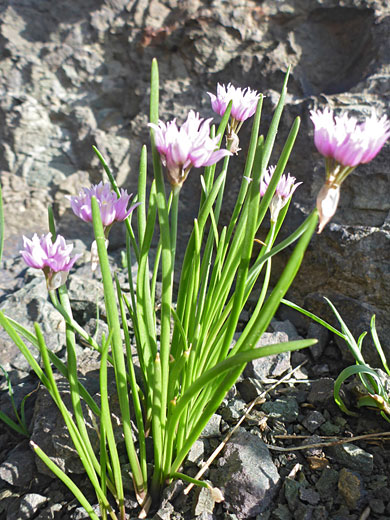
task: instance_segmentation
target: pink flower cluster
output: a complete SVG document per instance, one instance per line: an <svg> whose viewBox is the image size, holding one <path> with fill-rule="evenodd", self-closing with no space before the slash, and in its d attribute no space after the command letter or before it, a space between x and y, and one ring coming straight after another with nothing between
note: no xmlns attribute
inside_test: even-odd
<svg viewBox="0 0 390 520"><path fill-rule="evenodd" d="M38 269L42 269L46 277L48 288L52 290L57 288L65 282L67 273L73 266L80 255L75 255L72 259L70 255L74 245L67 245L64 238L59 234L53 243L51 232L46 235L42 235L40 239L37 234L34 234L31 240L24 236L23 239L24 250L20 251L22 257L28 266ZM56 273L63 273L59 276L55 276Z"/></svg>
<svg viewBox="0 0 390 520"><path fill-rule="evenodd" d="M71 206L73 211L78 217L87 222L92 222L92 217L91 200L93 196L96 198L100 208L102 223L105 228L109 227L116 221L120 222L126 219L139 204L139 203L132 205L128 210L127 207L132 194L129 195L126 190L121 189L119 199L115 192L111 190L111 184L101 182L97 185L93 185L89 188L84 187L78 196L73 196L69 197Z"/></svg>
<svg viewBox="0 0 390 520"><path fill-rule="evenodd" d="M311 111L311 118L314 125L314 140L316 148L326 159L326 182L319 192L317 198L317 206L319 217L319 228L318 233L320 233L335 214L340 196L340 186L347 176L360 164L368 163L377 155L390 136L390 123L384 115L381 119L374 113L361 124L356 119L345 114L337 117L328 107L322 111Z"/></svg>
<svg viewBox="0 0 390 520"><path fill-rule="evenodd" d="M256 110L260 95L256 91L252 90L248 87L244 89L236 88L230 83L227 86L217 83L217 95L207 92L211 100L212 109L221 116L223 116L230 101L233 99L231 113L231 117L237 121L243 122L254 114Z"/></svg>
<svg viewBox="0 0 390 520"><path fill-rule="evenodd" d="M322 111L311 111L311 118L315 128L314 133L314 141L318 151L325 157L334 159L335 161L343 166L356 167L358 164L367 163L373 159L379 152L387 140L390 136L390 124L385 115L381 119L374 113L364 123L359 123L356 119L345 114L341 116L334 116L333 112L328 108Z"/></svg>
<svg viewBox="0 0 390 520"><path fill-rule="evenodd" d="M185 180L191 168L194 167L209 166L216 163L222 158L231 153L227 150L216 150L220 137L219 135L210 139L210 124L211 118L206 120L199 117L198 113L190 111L186 120L180 128L176 125L176 119L166 123L159 121L158 125L151 123L148 125L154 130L156 147L161 157L162 163L166 167L168 179L172 186L181 186Z"/></svg>
<svg viewBox="0 0 390 520"><path fill-rule="evenodd" d="M280 211L287 203L301 182L295 184L296 178L287 173L287 177L283 173L278 183L274 195L270 204L271 221L276 222ZM264 196L271 181L276 168L275 166L270 166L265 172L260 184L260 195Z"/></svg>

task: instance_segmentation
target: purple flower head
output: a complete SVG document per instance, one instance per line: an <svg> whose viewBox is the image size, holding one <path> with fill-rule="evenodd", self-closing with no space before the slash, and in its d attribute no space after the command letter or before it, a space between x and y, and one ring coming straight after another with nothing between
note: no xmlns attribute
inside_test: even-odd
<svg viewBox="0 0 390 520"><path fill-rule="evenodd" d="M190 111L186 120L183 125L179 128L176 123L175 119L167 123L159 121L158 125L151 123L148 125L155 130L155 139L156 147L161 157L161 161L166 168L169 181L173 186L181 186L187 177L189 170L193 167L211 166L227 155L232 154L227 150L216 150L220 137L219 135L210 139L210 125L211 119L206 120L199 117L198 113Z"/></svg>
<svg viewBox="0 0 390 520"><path fill-rule="evenodd" d="M320 221L319 228L319 234L336 212L340 194L340 186L347 176L360 164L368 163L377 155L390 136L390 123L385 115L381 119L374 113L362 123L358 123L357 118L349 117L346 113L336 117L328 107L323 110L311 111L311 118L314 125L314 140L316 148L326 159L326 175L327 181L320 191L317 198L317 207Z"/></svg>
<svg viewBox="0 0 390 520"><path fill-rule="evenodd" d="M390 136L390 123L384 115L380 120L374 112L364 123L359 123L356 119L345 114L336 117L328 107L321 111L311 111L311 118L314 125L314 141L317 149L324 157L333 159L341 166L353 168L362 163L366 163L372 160L379 152L387 140Z"/></svg>
<svg viewBox="0 0 390 520"><path fill-rule="evenodd" d="M296 178L287 173L287 177L284 173L278 183L270 204L271 221L276 222L280 211L287 203L301 182L295 184ZM270 166L265 172L260 184L260 195L264 197L276 168L275 166Z"/></svg>
<svg viewBox="0 0 390 520"><path fill-rule="evenodd" d="M71 205L73 211L78 217L87 222L92 222L91 198L95 196L100 207L102 223L105 228L109 227L116 221L122 221L126 219L139 204L139 203L132 205L128 210L127 207L132 194L129 195L126 190L121 189L119 199L115 192L111 190L111 184L101 182L97 185L93 185L89 188L84 187L78 196L73 196L69 197Z"/></svg>
<svg viewBox="0 0 390 520"><path fill-rule="evenodd" d="M260 94L248 87L244 89L236 88L230 83L227 86L218 84L217 85L217 95L208 92L211 100L212 109L221 116L223 116L230 101L233 100L231 112L231 116L235 121L243 122L255 113Z"/></svg>
<svg viewBox="0 0 390 520"><path fill-rule="evenodd" d="M51 232L46 235L42 235L40 239L37 234L34 234L31 240L24 236L23 239L24 250L20 251L21 255L28 266L38 269L42 269L45 274L49 290L56 289L65 282L67 274L74 264L80 255L75 255L73 258L69 257L74 245L67 245L64 238L59 234L53 244L51 238ZM54 275L59 272L59 276Z"/></svg>

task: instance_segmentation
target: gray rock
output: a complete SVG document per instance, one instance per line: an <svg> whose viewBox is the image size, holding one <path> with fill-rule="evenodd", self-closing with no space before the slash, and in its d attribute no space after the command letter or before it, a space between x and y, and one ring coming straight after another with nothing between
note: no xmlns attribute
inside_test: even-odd
<svg viewBox="0 0 390 520"><path fill-rule="evenodd" d="M317 505L313 512L313 520L327 520L327 519L329 516L329 514L325 506L321 505Z"/></svg>
<svg viewBox="0 0 390 520"><path fill-rule="evenodd" d="M237 422L242 416L245 412L246 404L242 399L236 398L229 400L225 401L220 407L219 412L224 420L228 422Z"/></svg>
<svg viewBox="0 0 390 520"><path fill-rule="evenodd" d="M323 499L332 495L333 495L337 487L338 479L340 474L335 470L331 468L324 468L319 479L317 481L315 485L316 489L320 494Z"/></svg>
<svg viewBox="0 0 390 520"><path fill-rule="evenodd" d="M203 512L198 516L195 518L198 520L216 520L217 516L213 514L208 512Z"/></svg>
<svg viewBox="0 0 390 520"><path fill-rule="evenodd" d="M341 430L340 426L334 424L330 421L326 421L320 426L320 430L323 434L328 436L338 434Z"/></svg>
<svg viewBox="0 0 390 520"><path fill-rule="evenodd" d="M24 489L28 488L31 483L33 477L36 470L34 460L34 455L29 446L27 441L20 444L10 451L5 461L0 466L0 479L13 486Z"/></svg>
<svg viewBox="0 0 390 520"><path fill-rule="evenodd" d="M346 443L329 447L329 452L339 463L350 469L358 471L366 475L370 475L373 470L373 455L367 452L355 445L350 443Z"/></svg>
<svg viewBox="0 0 390 520"><path fill-rule="evenodd" d="M383 514L385 511L385 504L383 500L374 498L369 501L369 504L370 508L373 512L374 513L379 514Z"/></svg>
<svg viewBox="0 0 390 520"><path fill-rule="evenodd" d="M199 488L195 502L194 513L195 516L198 517L202 515L212 515L215 503L214 499L213 499L211 491L207 488Z"/></svg>
<svg viewBox="0 0 390 520"><path fill-rule="evenodd" d="M37 388L37 381L35 377L30 374L27 375L23 370L16 370L9 364L3 367L7 372L12 386L13 400L17 410L20 410L21 405L25 397L28 396L25 401L25 421L27 428L28 428L32 415L32 403L34 399L34 392ZM8 390L8 385L4 376L0 381L0 410L12 419L16 421L11 399ZM0 446L1 444L1 435L0 437ZM3 375L1 371L1 377Z"/></svg>
<svg viewBox="0 0 390 520"><path fill-rule="evenodd" d="M67 473L76 473L81 474L85 472L79 456L71 440L63 418L57 407L45 387L40 387L35 404L33 423L33 427L31 438L61 469ZM84 418L90 440L96 454L99 446L99 440L85 406L83 406ZM68 387L63 378L58 378L57 383L61 396L68 410L72 410L72 406ZM36 456L35 461L39 472L54 478L53 472Z"/></svg>
<svg viewBox="0 0 390 520"><path fill-rule="evenodd" d="M315 431L326 421L322 414L319 411L315 410L312 412L303 419L302 423L305 427L307 429L312 433Z"/></svg>
<svg viewBox="0 0 390 520"><path fill-rule="evenodd" d="M278 472L272 461L268 450L262 440L240 428L232 437L226 447L222 458L219 459L217 469L213 469L210 474L210 479L214 485L221 489L225 498L225 504L228 510L235 513L239 519L249 518L267 509L278 490L280 479Z"/></svg>
<svg viewBox="0 0 390 520"><path fill-rule="evenodd" d="M309 437L305 438L302 442L302 446L306 446L308 447L303 450L304 455L307 457L313 456L322 457L323 455L323 451L321 446L314 446L322 443L322 438L315 434Z"/></svg>
<svg viewBox="0 0 390 520"><path fill-rule="evenodd" d="M292 515L287 505L283 504L278 504L277 508L272 513L274 518L278 520L292 520Z"/></svg>
<svg viewBox="0 0 390 520"><path fill-rule="evenodd" d="M153 520L170 520L171 517L174 512L174 507L168 502L164 504L164 506L159 509L155 515L154 514Z"/></svg>
<svg viewBox="0 0 390 520"><path fill-rule="evenodd" d="M210 419L208 423L202 432L201 437L207 438L212 437L219 437L220 435L221 419L222 419L220 415L216 414L214 414Z"/></svg>
<svg viewBox="0 0 390 520"><path fill-rule="evenodd" d="M283 419L284 422L290 423L294 422L297 418L299 413L299 409L297 401L294 397L288 397L284 399L277 399L270 401L265 402L261 407L261 410L265 412L270 418L277 419Z"/></svg>
<svg viewBox="0 0 390 520"><path fill-rule="evenodd" d="M71 520L86 520L90 518L88 514L84 508L82 507L77 507L71 516ZM95 513L95 514L100 515L100 509L98 505L97 504L92 506L92 508Z"/></svg>
<svg viewBox="0 0 390 520"><path fill-rule="evenodd" d="M312 520L313 518L314 508L301 502L299 502L295 510L294 511L294 519L297 520Z"/></svg>
<svg viewBox="0 0 390 520"><path fill-rule="evenodd" d="M283 483L283 491L289 507L293 511L298 501L298 492L301 486L301 485L297 480L287 477L286 478Z"/></svg>
<svg viewBox="0 0 390 520"><path fill-rule="evenodd" d="M349 508L354 509L361 505L365 497L366 493L365 491L362 477L358 473L346 468L342 468L340 472L338 484L338 490L340 494L345 501Z"/></svg>
<svg viewBox="0 0 390 520"><path fill-rule="evenodd" d="M13 493L10 489L3 489L1 490L0 491L0 513L2 513L6 511L10 502L15 498L14 502L17 502L17 499L21 496L17 493Z"/></svg>
<svg viewBox="0 0 390 520"><path fill-rule="evenodd" d="M255 378L249 377L245 377L244 379L236 384L238 390L241 396L247 404L248 403L257 398L264 390L264 388L259 380Z"/></svg>
<svg viewBox="0 0 390 520"><path fill-rule="evenodd" d="M337 405L334 402L333 392L334 384L334 380L330 378L322 378L311 383L310 392L308 398L308 402L312 404L317 408L338 409Z"/></svg>
<svg viewBox="0 0 390 520"><path fill-rule="evenodd" d="M288 337L288 341L291 341L303 339L298 333L293 323L288 320L280 321L273 319L271 322L271 326L275 332L284 332Z"/></svg>
<svg viewBox="0 0 390 520"><path fill-rule="evenodd" d="M35 516L35 520L55 520L61 510L63 506L62 504L52 504L40 512L36 518Z"/></svg>
<svg viewBox="0 0 390 520"><path fill-rule="evenodd" d="M34 516L37 511L47 502L48 498L44 496L34 493L28 493L22 497L20 504L19 513L18 519L23 520L27 520Z"/></svg>
<svg viewBox="0 0 390 520"><path fill-rule="evenodd" d="M299 497L301 501L312 505L316 505L319 503L320 499L320 495L313 489L309 487L307 488L302 486L299 490Z"/></svg>
<svg viewBox="0 0 390 520"><path fill-rule="evenodd" d="M10 317L31 331L33 331L33 321L39 322L48 348L56 353L63 348L64 342L64 326L62 317L54 308L48 300L48 294L45 279L43 274L35 269L29 268L26 275L30 279L22 288L7 297L7 298L0 306L0 308L5 315ZM0 364L10 361L12 367L29 372L31 367L23 355L2 327L0 329L0 343L3 347L0 351ZM38 360L40 356L38 349L34 347L28 346L33 357Z"/></svg>
<svg viewBox="0 0 390 520"><path fill-rule="evenodd" d="M201 466L203 462L204 452L204 442L200 439L196 441L195 442L191 448L186 459L187 461L188 462Z"/></svg>
<svg viewBox="0 0 390 520"><path fill-rule="evenodd" d="M329 330L321 325L315 322L310 322L307 332L307 338L313 338L317 339L317 343L311 347L310 346L310 351L312 355L315 360L320 360L325 348L329 342L330 334Z"/></svg>
<svg viewBox="0 0 390 520"><path fill-rule="evenodd" d="M260 358L248 363L244 371L244 377L251 377L259 379L260 381L268 377L274 377L279 376L291 368L290 361L290 352L288 352ZM257 348L268 345L290 341L288 335L284 332L275 332L273 333L264 333L256 345Z"/></svg>

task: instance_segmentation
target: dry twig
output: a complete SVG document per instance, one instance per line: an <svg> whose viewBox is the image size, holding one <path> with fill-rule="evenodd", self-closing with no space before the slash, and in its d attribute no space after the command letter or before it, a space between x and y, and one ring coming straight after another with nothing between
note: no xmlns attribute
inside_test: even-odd
<svg viewBox="0 0 390 520"><path fill-rule="evenodd" d="M276 451L281 451L285 452L303 450L314 448L328 447L331 446L364 440L382 440L390 437L390 432L380 432L351 437L342 437L342 438L335 436L331 437L327 436L322 438L333 439L335 440L328 442L322 442L304 445L305 446L290 447L286 448L267 444L266 446L270 449ZM273 438L294 440L295 439L303 439L311 437L307 436L283 435L278 435Z"/></svg>

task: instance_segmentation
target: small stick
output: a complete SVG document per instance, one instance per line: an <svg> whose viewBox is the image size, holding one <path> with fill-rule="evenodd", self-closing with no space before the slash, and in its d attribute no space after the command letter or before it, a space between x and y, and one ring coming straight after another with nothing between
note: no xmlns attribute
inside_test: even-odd
<svg viewBox="0 0 390 520"><path fill-rule="evenodd" d="M341 438L335 437L325 437L327 438L331 438L336 439L330 442L315 443L302 446L284 448L284 447L275 446L267 444L266 445L270 450L286 452L293 451L303 450L312 448L327 447L352 442L356 442L360 440L383 440L383 438L390 437L390 432L383 432L379 433L374 433L368 434L352 437L345 437ZM279 435L277 438L291 439L298 438L308 438L309 436L280 435Z"/></svg>
<svg viewBox="0 0 390 520"><path fill-rule="evenodd" d="M367 506L364 510L359 518L359 520L367 520L369 517L371 510L369 506Z"/></svg>

